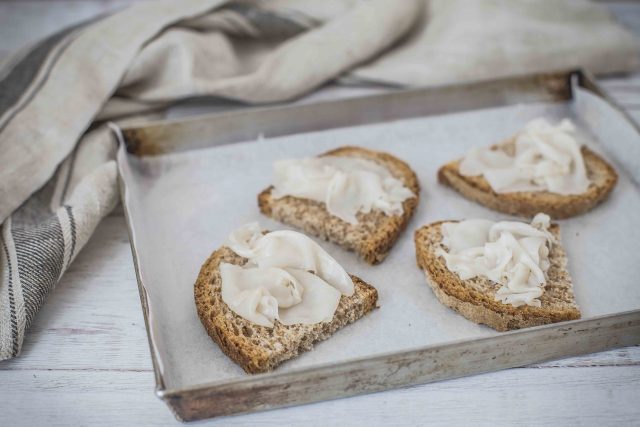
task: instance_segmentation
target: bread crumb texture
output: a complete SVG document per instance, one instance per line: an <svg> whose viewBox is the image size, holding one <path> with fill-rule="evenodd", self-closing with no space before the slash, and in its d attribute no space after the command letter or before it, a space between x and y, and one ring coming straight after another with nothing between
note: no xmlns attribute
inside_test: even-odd
<svg viewBox="0 0 640 427"><path fill-rule="evenodd" d="M394 177L402 181L416 196L403 202L403 215L388 216L378 210L365 214L360 212L356 215L358 224L351 224L329 213L324 203L302 198L288 196L278 199L272 197L272 187L267 188L258 195L259 210L265 215L285 224L301 229L307 234L317 236L337 244L348 250L354 251L366 262L373 265L382 262L407 225L418 204L420 189L417 176L406 163L389 154L358 147L343 147L321 154L323 155L355 157L370 160L388 169Z"/></svg>
<svg viewBox="0 0 640 427"><path fill-rule="evenodd" d="M421 227L415 233L416 255L418 266L425 271L427 282L440 302L456 311L473 322L489 326L499 331L505 331L576 319L580 319L580 311L575 302L571 278L567 269L567 258L560 242L559 226L552 224L550 230L556 241L552 246L549 256L551 265L547 272L547 281L544 288L544 292L540 298L541 307L537 307L525 305L517 307L496 300L495 295L500 286L483 277L478 277L462 281L457 274L447 269L444 258L436 255L436 250L441 246L442 234L441 229L442 221Z"/></svg>
<svg viewBox="0 0 640 427"><path fill-rule="evenodd" d="M194 287L195 301L198 314L209 335L219 346L225 354L249 373L260 373L272 370L283 362L313 348L314 343L327 339L339 329L357 320L375 308L378 296L376 289L355 276L351 275L355 288L354 294L348 297L343 295L332 320L328 322L309 325L300 324L294 325L284 325L276 320L274 328L269 328L255 324L235 314L221 298L221 278L219 268L220 263L225 262L238 265L244 265L248 259L239 256L229 248L224 246L212 253L202 267Z"/></svg>

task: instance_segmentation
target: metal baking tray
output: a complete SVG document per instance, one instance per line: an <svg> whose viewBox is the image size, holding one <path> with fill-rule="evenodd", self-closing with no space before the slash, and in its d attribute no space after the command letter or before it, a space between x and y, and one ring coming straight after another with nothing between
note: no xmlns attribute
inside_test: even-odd
<svg viewBox="0 0 640 427"><path fill-rule="evenodd" d="M225 159L246 156L246 151L257 138L276 139L280 137L306 139L310 132L347 129L376 124L382 126L405 119L446 120L453 113L482 111L493 108L519 109L523 105L549 104L562 106L571 102L578 92L597 98L621 125L621 131L630 145L624 150L637 150L640 145L640 131L633 121L608 98L588 74L579 69L424 89L401 90L379 95L320 102L304 105L256 108L123 128L116 131L121 143L118 153L120 185L156 381L156 394L167 403L178 419L184 421L263 410L355 395L492 371L640 343L640 297L634 294L624 306L628 309L566 322L505 333L496 333L478 325L465 325L466 320L435 302L430 310L442 313L434 321L455 323L469 333L452 332L452 338L433 341L416 339L415 345L396 349L382 346L383 351L350 358L330 347L333 337L318 346L320 363L285 364L271 373L250 375L233 371L234 367L221 367L234 372L212 380L199 381L175 371L177 364L194 357L189 348L205 346L215 360L203 362L203 368L228 363L199 324L194 324L195 306L180 308L178 300L191 298L197 269L207 255L164 260L179 270L182 262L190 262L195 275L176 279L170 294L163 295L158 284L171 266L157 266L159 251L191 254L190 241L211 237L196 225L205 216L212 221L234 222L227 208L205 212L181 206L191 197L188 190L180 197L173 195L153 206L140 206L148 195L164 189L155 187L156 179L175 173L168 165L154 160L186 155L193 166L177 169L183 174L208 169L207 159ZM196 335L196 342L181 343L184 351L179 354L168 351L167 341L178 338L167 333L161 326L169 322L182 324L185 336ZM616 158L615 164L627 186L615 190L640 192L637 172L628 173L627 160ZM233 186L223 183L194 189L199 198L216 198ZM605 286L637 287L637 267L629 265L630 274ZM351 332L336 339L341 346L346 346L344 338L356 333L360 320L348 328ZM421 182L429 182L428 192L435 193L435 176L420 176ZM413 221L402 238L412 240L412 231L423 224ZM253 200L262 187L234 189L247 193ZM186 230L184 240L166 231L171 227ZM590 120L611 120L593 111L584 111ZM435 299L423 278L424 299ZM431 193L426 193L420 201L428 211ZM394 252L381 266L400 262ZM376 328L375 317L363 327L370 333ZM470 203L459 217L480 208ZM154 221L155 217L171 218L172 209L177 220ZM223 242L218 240L208 242L211 251ZM325 357L335 350L340 356L335 360ZM368 268L385 268L360 266L366 281ZM570 259L570 266L590 261ZM457 200L462 199L451 191L445 196ZM239 183L244 171L240 168L235 172ZM354 255L340 253L340 261ZM291 141L277 146L294 147ZM247 169L255 166L247 159ZM408 159L409 163L428 160ZM386 150L394 153L393 144Z"/></svg>

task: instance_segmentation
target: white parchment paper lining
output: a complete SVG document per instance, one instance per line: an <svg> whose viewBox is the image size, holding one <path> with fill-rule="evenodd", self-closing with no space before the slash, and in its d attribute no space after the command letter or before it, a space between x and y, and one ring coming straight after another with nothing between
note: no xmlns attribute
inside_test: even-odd
<svg viewBox="0 0 640 427"><path fill-rule="evenodd" d="M285 370L341 361L463 339L469 339L500 334L490 329L470 322L439 303L426 283L423 273L416 266L412 232L421 225L439 220L478 217L499 220L507 217L471 202L437 183L436 173L439 166L462 155L471 147L499 142L516 132L530 119L541 115L555 121L568 116L577 122L587 144L614 164L620 176L617 187L607 202L589 213L573 219L561 221L563 243L567 251L577 299L585 318L640 308L640 191L640 141L636 132L618 112L590 93L579 91L572 103L528 104L310 133L242 143L139 160L129 157L121 169L128 191L129 215L139 256L139 270L150 300L150 324L166 386L170 389L245 377L245 373L227 358L207 335L196 314L193 296L193 285L201 265L213 250L223 244L230 231L246 222L258 221L269 230L287 228L261 215L257 207L256 195L270 184L272 162L281 158L312 156L332 148L347 145L358 145L386 151L408 162L418 175L422 186L420 206L407 229L382 265L372 267L360 262L355 255L327 242L318 242L348 270L378 288L380 308L279 369Z"/></svg>

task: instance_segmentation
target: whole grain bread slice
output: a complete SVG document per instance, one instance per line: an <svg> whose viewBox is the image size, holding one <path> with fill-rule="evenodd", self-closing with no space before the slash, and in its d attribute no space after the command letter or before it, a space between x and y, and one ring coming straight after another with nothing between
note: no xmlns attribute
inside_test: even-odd
<svg viewBox="0 0 640 427"><path fill-rule="evenodd" d="M616 184L618 177L613 167L597 154L583 145L582 151L588 178L592 182L585 193L577 195L563 195L546 191L528 192L495 193L483 176L464 176L459 173L459 166L462 159L451 162L441 167L438 172L438 179L440 183L450 186L465 197L492 209L509 214L525 217L532 217L539 212L544 212L554 219L562 219L578 215L590 210L606 199ZM492 146L492 150L502 150L512 155L515 148L515 137L502 144Z"/></svg>
<svg viewBox="0 0 640 427"><path fill-rule="evenodd" d="M377 163L388 169L394 177L400 180L416 195L403 202L403 215L389 216L379 211L373 211L367 214L360 213L356 215L358 223L354 225L330 214L327 210L325 204L311 200L287 196L276 200L272 195L272 186L258 194L258 205L262 213L276 220L303 230L307 234L318 236L355 252L366 262L373 265L382 262L402 232L406 227L418 204L420 187L416 175L405 162L389 154L358 147L345 146L326 152L321 156L342 156L363 158Z"/></svg>
<svg viewBox="0 0 640 427"><path fill-rule="evenodd" d="M567 258L560 242L559 226L553 223L549 229L557 241L552 246L549 256L551 265L547 272L547 281L541 298L541 307L537 307L525 305L517 307L496 300L495 296L499 286L483 276L462 281L457 274L447 269L444 258L435 254L441 246L442 235L441 230L442 221L421 227L415 233L416 255L418 266L425 271L427 281L439 301L475 323L487 325L499 331L504 331L570 320L579 319L581 315L575 301L570 274L567 270Z"/></svg>
<svg viewBox="0 0 640 427"><path fill-rule="evenodd" d="M352 275L355 291L351 296L342 296L335 314L330 322L307 325L303 324L291 325L284 325L276 321L273 329L255 324L235 314L221 298L221 278L219 268L220 263L225 262L243 266L248 260L239 256L225 245L212 253L202 267L194 287L194 293L197 312L210 337L218 344L222 351L248 373L260 373L272 370L286 360L296 357L301 352L311 350L315 342L326 340L339 329L359 319L376 307L378 295L377 290L357 277Z"/></svg>

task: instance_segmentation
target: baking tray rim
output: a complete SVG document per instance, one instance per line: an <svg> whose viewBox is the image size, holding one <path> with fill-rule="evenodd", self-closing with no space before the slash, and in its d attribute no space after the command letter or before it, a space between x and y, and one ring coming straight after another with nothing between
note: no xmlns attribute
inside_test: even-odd
<svg viewBox="0 0 640 427"><path fill-rule="evenodd" d="M273 109L294 109L300 106L285 106L278 104L272 107L257 107L228 112L205 114L186 118L147 122L143 125L131 125L120 128L116 125L111 126L119 143L118 152L118 183L132 254L156 385L155 394L166 402L179 421L189 421L211 417L211 415L191 417L185 417L179 407L174 406L173 399L181 400L203 392L213 393L222 392L224 388L248 385L307 375L336 369L347 370L360 364L378 362L394 357L408 356L426 352L486 342L490 343L510 337L521 337L546 331L566 333L590 331L590 327L580 329L581 326L624 319L626 328L631 334L631 341L623 341L622 345L640 344L640 309L544 325L505 332L495 336L456 340L373 355L320 364L309 367L296 368L288 371L274 371L266 373L249 375L239 379L214 381L177 388L166 388L159 361L157 360L155 343L150 331L149 304L146 288L141 279L138 256L138 249L136 245L127 202L127 187L121 173L120 153L125 151L127 147L123 132L161 125L173 125L206 120L213 117L242 115L248 113L256 113ZM565 76L567 80L575 78L581 86L601 98L611 106L640 134L640 127L596 82L594 77L585 69L571 69L552 72L525 74L478 81L474 81L423 88L402 89L387 93L358 97L376 100L388 96L422 92L426 94L430 92L493 83L515 79L533 79L548 76ZM221 415L234 415L331 399L322 397L317 399L312 398L300 403L278 402L271 406L227 412L222 411ZM353 97L331 100L323 100L309 105L322 104L326 105L353 100ZM355 390L349 393L335 394L337 398L373 392L377 390ZM494 368L475 370L467 375L504 369L522 365L518 364ZM427 379L408 382L403 386L426 383L457 377L448 376L444 378L433 380ZM549 358L532 357L527 363L537 363L558 358L556 355ZM619 347L621 343L613 342L609 344L599 347L597 351ZM588 353L579 350L574 353L566 353L562 358ZM390 385L379 390L388 390L401 387L404 385Z"/></svg>
<svg viewBox="0 0 640 427"><path fill-rule="evenodd" d="M512 335L526 336L528 331L532 334L539 331L551 329L566 332L589 323L598 323L604 320L619 319L638 316L640 322L640 309L591 317L587 319L580 319L524 328L522 329L503 332L496 336L491 336L469 339L460 339L422 346L418 346L398 351L389 351L370 356L359 357L341 360L340 362L328 362L306 367L295 368L287 371L276 371L254 374L249 374L245 377L232 380L213 381L186 387L167 390L157 390L156 395L163 399L172 397L188 391L214 390L224 386L250 384L256 379L271 378L278 379L290 376L296 376L304 373L324 371L330 368L346 368L365 362L377 362L385 360L392 356L401 356L432 351L447 347L457 347L463 344L478 344L484 342L490 342L500 338ZM533 363L542 363L546 358Z"/></svg>

